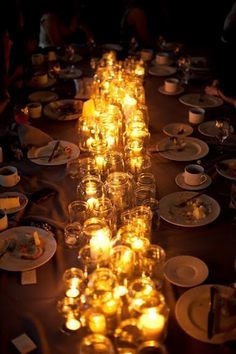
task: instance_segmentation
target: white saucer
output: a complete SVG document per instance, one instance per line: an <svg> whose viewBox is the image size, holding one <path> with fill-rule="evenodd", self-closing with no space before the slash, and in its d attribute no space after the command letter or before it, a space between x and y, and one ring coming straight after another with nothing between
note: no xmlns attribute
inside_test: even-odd
<svg viewBox="0 0 236 354"><path fill-rule="evenodd" d="M178 95L184 92L184 88L182 87L180 87L177 91L173 92L169 92L165 90L164 85L163 85L159 87L158 91L163 94L168 95Z"/></svg>
<svg viewBox="0 0 236 354"><path fill-rule="evenodd" d="M174 284L178 286L185 287L192 287L200 284L208 277L209 271L207 265L200 259L195 257L183 255L184 256L177 256L170 259L165 263L164 268L164 274L167 280Z"/></svg>
<svg viewBox="0 0 236 354"><path fill-rule="evenodd" d="M182 172L177 175L175 179L176 184L180 187L187 190L200 190L206 188L211 184L212 180L210 176L206 174L207 179L206 180L205 182L199 185L193 186L185 183L184 180L184 173Z"/></svg>

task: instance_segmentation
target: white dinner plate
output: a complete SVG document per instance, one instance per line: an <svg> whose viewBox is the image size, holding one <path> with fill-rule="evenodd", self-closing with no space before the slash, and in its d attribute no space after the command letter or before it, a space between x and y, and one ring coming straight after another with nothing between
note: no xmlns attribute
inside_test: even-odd
<svg viewBox="0 0 236 354"><path fill-rule="evenodd" d="M192 107L209 108L213 108L221 106L224 103L222 99L218 97L204 94L203 97L201 93L190 93L192 94L187 94L180 97L179 100L179 101L185 105Z"/></svg>
<svg viewBox="0 0 236 354"><path fill-rule="evenodd" d="M163 127L163 132L169 136L180 137L191 135L193 131L193 129L190 125L182 123L171 123Z"/></svg>
<svg viewBox="0 0 236 354"><path fill-rule="evenodd" d="M183 87L179 87L177 91L173 92L166 91L165 89L165 85L163 85L159 87L158 91L163 94L173 96L181 94L183 91L184 93L184 89Z"/></svg>
<svg viewBox="0 0 236 354"><path fill-rule="evenodd" d="M77 145L67 141L60 140L60 147L59 154L56 154L54 158L49 162L48 161L49 157L51 154L55 145L56 141L51 141L46 145L42 147L36 148L34 147L28 151L27 157L33 162L39 165L52 166L61 165L65 164L70 161L75 159L79 157L80 151Z"/></svg>
<svg viewBox="0 0 236 354"><path fill-rule="evenodd" d="M58 95L55 93L51 91L38 91L29 95L29 100L33 102L47 103L53 101L57 100L58 99Z"/></svg>
<svg viewBox="0 0 236 354"><path fill-rule="evenodd" d="M190 161L199 159L203 157L208 154L209 150L209 148L207 144L203 141L199 139L190 137L186 137L183 141L180 146L182 146L182 150L178 152L178 146L174 145L172 141L168 138L166 138L160 141L157 145L157 150L174 149L169 151L161 152L159 154L164 157L171 160L178 161Z"/></svg>
<svg viewBox="0 0 236 354"><path fill-rule="evenodd" d="M20 205L21 206L9 209L6 210L6 214L12 214L17 212L25 208L28 202L28 198L23 194L19 192L15 191L11 191L13 192L8 192L2 193L0 194L0 198L13 197L19 197Z"/></svg>
<svg viewBox="0 0 236 354"><path fill-rule="evenodd" d="M208 317L210 306L210 289L212 285L201 285L186 291L178 300L175 307L175 313L177 321L180 326L187 334L200 341L215 344L221 344L228 340L236 340L236 315L230 315L223 309L229 301L230 297L233 298L234 289L220 285L214 285L217 289L219 293L218 297L219 299L219 308L216 315L217 316L216 321L216 332L210 340L207 335Z"/></svg>
<svg viewBox="0 0 236 354"><path fill-rule="evenodd" d="M44 115L48 118L55 120L64 121L68 121L77 119L81 116L82 112L83 102L79 100L67 99L63 99L65 100L60 100L52 102L48 104L44 107Z"/></svg>
<svg viewBox="0 0 236 354"><path fill-rule="evenodd" d="M189 190L195 191L207 188L210 184L211 184L212 180L210 176L205 174L206 178L206 181L199 185L190 185L186 183L185 184L184 177L184 172L180 173L176 176L175 181L178 186L184 189Z"/></svg>
<svg viewBox="0 0 236 354"><path fill-rule="evenodd" d="M75 79L81 77L82 73L83 72L79 69L75 68L72 68L68 67L70 68L61 69L58 76L61 79L66 80L71 79Z"/></svg>
<svg viewBox="0 0 236 354"><path fill-rule="evenodd" d="M175 192L167 195L160 200L159 207L160 216L166 221L170 223L178 226L189 227L194 227L203 226L208 224L212 222L219 216L220 212L220 207L216 200L205 194L203 194L196 198L204 209L204 216L197 219L193 214L193 209L192 202L183 207L177 207L178 204L192 197L198 193L187 191L182 191L180 192Z"/></svg>
<svg viewBox="0 0 236 354"><path fill-rule="evenodd" d="M149 72L150 75L152 75L160 77L164 77L174 75L172 74L176 73L177 68L169 66L165 65L154 65L150 67L148 72Z"/></svg>
<svg viewBox="0 0 236 354"><path fill-rule="evenodd" d="M224 177L231 180L236 181L236 159L229 159L221 161L220 162L216 164L216 169L219 174Z"/></svg>
<svg viewBox="0 0 236 354"><path fill-rule="evenodd" d="M39 84L33 81L34 80L29 81L28 85L32 88L37 89L47 88L52 86L56 83L56 79L54 78L50 78L49 76L47 83L43 84Z"/></svg>
<svg viewBox="0 0 236 354"><path fill-rule="evenodd" d="M202 134L209 137L216 137L219 133L219 128L216 127L216 122L215 120L213 121L208 121L201 123L198 127L198 131ZM234 129L232 125L230 127L230 132L233 133L234 131Z"/></svg>
<svg viewBox="0 0 236 354"><path fill-rule="evenodd" d="M38 258L34 260L24 259L18 258L10 252L6 252L0 259L0 268L9 271L24 271L33 269L38 267L44 264L50 260L54 254L56 250L57 246L56 240L54 238L52 234L40 228L28 226L20 226L3 231L0 235L1 239L4 240L21 237L22 234L29 233L33 234L34 231L37 231L39 235L42 240L44 247L44 251L42 255Z"/></svg>
<svg viewBox="0 0 236 354"><path fill-rule="evenodd" d="M180 255L182 256L177 256L170 259L165 263L164 268L164 274L167 280L172 283L178 286L185 287L192 287L201 284L208 276L209 271L207 265L200 259L195 257L184 255Z"/></svg>

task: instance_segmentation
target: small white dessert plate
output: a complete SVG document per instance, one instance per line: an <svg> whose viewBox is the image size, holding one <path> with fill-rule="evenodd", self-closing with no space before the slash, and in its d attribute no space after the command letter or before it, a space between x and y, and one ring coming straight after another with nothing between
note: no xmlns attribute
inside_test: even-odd
<svg viewBox="0 0 236 354"><path fill-rule="evenodd" d="M206 188L211 184L212 180L210 176L206 174L205 173L206 179L206 181L199 185L190 185L186 183L185 184L184 177L184 173L182 172L177 175L175 179L176 184L180 187L187 190L191 190L195 191L196 190L200 190Z"/></svg>
<svg viewBox="0 0 236 354"><path fill-rule="evenodd" d="M172 283L178 286L185 287L192 287L201 284L208 277L209 271L207 266L201 259L191 256L183 255L181 256L177 256L170 259L165 263L164 268L164 274L167 280Z"/></svg>

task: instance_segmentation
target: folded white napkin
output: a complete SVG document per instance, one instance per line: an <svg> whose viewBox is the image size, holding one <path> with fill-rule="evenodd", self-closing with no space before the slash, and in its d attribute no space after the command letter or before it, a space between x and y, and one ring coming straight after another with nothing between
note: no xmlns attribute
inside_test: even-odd
<svg viewBox="0 0 236 354"><path fill-rule="evenodd" d="M54 139L47 134L39 129L29 125L25 124L20 124L18 128L18 134L21 146L24 147L32 147L30 146L40 147L46 145L51 141Z"/></svg>

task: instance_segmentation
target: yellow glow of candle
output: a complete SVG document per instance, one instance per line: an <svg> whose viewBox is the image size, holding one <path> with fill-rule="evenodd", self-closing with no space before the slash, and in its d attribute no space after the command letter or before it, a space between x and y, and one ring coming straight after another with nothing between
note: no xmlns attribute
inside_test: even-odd
<svg viewBox="0 0 236 354"><path fill-rule="evenodd" d="M158 313L155 308L150 308L142 315L141 316L139 320L139 325L143 333L143 336L147 338L159 338L161 335L163 331L165 324L165 320L164 316Z"/></svg>
<svg viewBox="0 0 236 354"><path fill-rule="evenodd" d="M95 157L95 162L98 168L101 170L105 167L106 164L106 160L104 156L98 155L96 156Z"/></svg>
<svg viewBox="0 0 236 354"><path fill-rule="evenodd" d="M97 191L96 186L94 183L88 182L86 185L85 191L87 196L91 196L95 194L96 194Z"/></svg>
<svg viewBox="0 0 236 354"><path fill-rule="evenodd" d="M110 239L105 229L104 230L100 230L91 238L90 243L90 250L91 258L94 260L96 260L102 257L103 259L107 259L110 255L111 245Z"/></svg>
<svg viewBox="0 0 236 354"><path fill-rule="evenodd" d="M72 316L73 317L69 317L66 322L65 324L66 328L67 328L72 331L74 331L78 330L81 326L80 322L78 321L80 320L78 320Z"/></svg>
<svg viewBox="0 0 236 354"><path fill-rule="evenodd" d="M82 115L85 117L90 116L92 117L95 116L95 108L94 101L91 99L84 102L83 107Z"/></svg>
<svg viewBox="0 0 236 354"><path fill-rule="evenodd" d="M102 306L102 311L107 315L113 315L117 312L118 308L118 301L115 299L111 299L109 300L105 303Z"/></svg>
<svg viewBox="0 0 236 354"><path fill-rule="evenodd" d="M137 252L144 251L144 244L145 246L144 240L139 238L135 236L131 239L131 247L133 250Z"/></svg>
<svg viewBox="0 0 236 354"><path fill-rule="evenodd" d="M87 202L87 203L89 207L89 209L93 209L94 206L97 201L97 199L92 197L88 199Z"/></svg>
<svg viewBox="0 0 236 354"><path fill-rule="evenodd" d="M105 334L106 332L106 320L104 315L103 314L95 313L96 314L91 314L89 318L89 322L88 324L91 331L95 333Z"/></svg>

